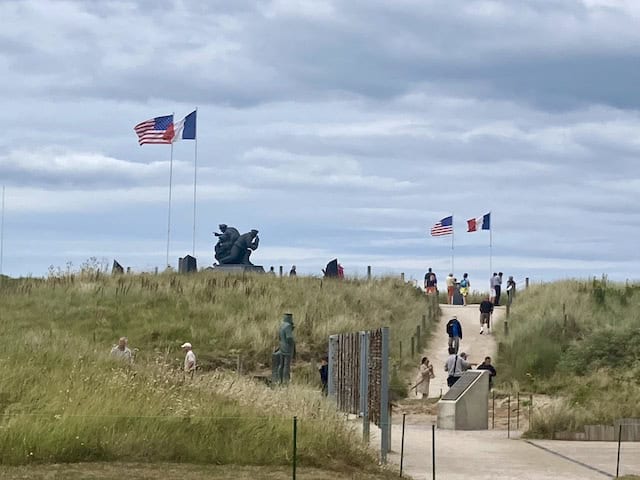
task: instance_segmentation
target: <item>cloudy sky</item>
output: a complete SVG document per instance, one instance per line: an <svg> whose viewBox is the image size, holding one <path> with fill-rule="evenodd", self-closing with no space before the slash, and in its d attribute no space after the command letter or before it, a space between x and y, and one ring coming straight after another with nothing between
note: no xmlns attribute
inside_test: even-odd
<svg viewBox="0 0 640 480"><path fill-rule="evenodd" d="M213 233L219 223L260 230L261 244L253 259L264 266L297 264L300 272L316 274L329 259L338 257L349 274L364 274L370 264L378 274L406 272L408 277L421 277L428 265L444 276L450 268L451 237L430 238L427 231L440 218L454 214L456 276L467 270L480 287L489 275L489 233L466 233L466 220L492 211L493 270L537 280L607 274L614 279L638 278L640 259L636 243L640 233L640 2L633 0L265 0L16 1L0 1L0 123L0 180L6 187L3 272L12 275L46 275L49 266L79 265L90 256L146 271L165 264L170 146L138 144L132 126L146 119L175 112L176 120L198 107L198 180L196 253L201 267L213 263ZM192 249L194 141L174 145L171 262Z"/></svg>

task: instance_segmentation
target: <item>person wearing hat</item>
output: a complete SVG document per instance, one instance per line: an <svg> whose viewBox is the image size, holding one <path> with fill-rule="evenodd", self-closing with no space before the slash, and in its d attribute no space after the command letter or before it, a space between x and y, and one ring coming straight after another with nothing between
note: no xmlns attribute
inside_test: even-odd
<svg viewBox="0 0 640 480"><path fill-rule="evenodd" d="M193 377L196 369L196 356L192 349L192 343L186 342L181 345L182 349L186 352L184 364L184 369L185 373Z"/></svg>
<svg viewBox="0 0 640 480"><path fill-rule="evenodd" d="M285 384L289 382L290 378L290 369L291 361L295 353L295 339L293 333L294 327L292 313L285 313L279 330L279 352L278 375L278 380L280 384Z"/></svg>

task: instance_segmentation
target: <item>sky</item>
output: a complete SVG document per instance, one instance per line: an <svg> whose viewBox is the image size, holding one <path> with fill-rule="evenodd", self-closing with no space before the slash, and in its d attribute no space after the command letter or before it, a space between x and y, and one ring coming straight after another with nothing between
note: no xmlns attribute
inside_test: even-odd
<svg viewBox="0 0 640 480"><path fill-rule="evenodd" d="M174 112L177 120L198 108L196 250L199 267L213 264L214 233L220 223L260 232L260 246L251 259L264 267L297 265L299 273L318 275L327 261L337 257L348 275L364 275L369 264L375 274L421 278L430 266L443 278L452 267L457 278L467 271L475 287L487 284L491 270L534 282L605 274L614 280L638 279L640 219L640 2L630 0L270 0L6 1L0 2L0 181L5 187L2 273L14 276L46 276L50 270L78 269L88 261L110 266L113 259L137 272L166 265L170 145L138 145L133 128L140 121ZM170 264L192 251L195 141L173 144ZM432 224L453 213L455 237L429 237ZM491 211L492 232L466 233L466 221Z"/></svg>

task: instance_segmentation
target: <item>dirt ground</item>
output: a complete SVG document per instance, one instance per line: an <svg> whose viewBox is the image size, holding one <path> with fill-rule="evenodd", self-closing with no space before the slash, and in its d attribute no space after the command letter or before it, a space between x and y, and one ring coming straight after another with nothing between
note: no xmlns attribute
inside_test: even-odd
<svg viewBox="0 0 640 480"><path fill-rule="evenodd" d="M153 464L110 462L108 463L87 463L21 466L17 467L0 466L0 477L4 480L106 480L126 478L128 480L226 480L230 479L243 480L288 480L292 478L292 467L261 467L217 466L165 463ZM383 472L375 474L354 471L340 472L306 468L299 468L296 478L302 480L389 480L397 477L397 473Z"/></svg>

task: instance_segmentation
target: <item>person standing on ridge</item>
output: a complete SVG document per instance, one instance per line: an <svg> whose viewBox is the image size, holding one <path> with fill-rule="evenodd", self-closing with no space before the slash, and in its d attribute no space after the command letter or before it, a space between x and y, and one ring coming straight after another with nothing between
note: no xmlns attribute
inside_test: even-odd
<svg viewBox="0 0 640 480"><path fill-rule="evenodd" d="M499 272L497 276L496 275L494 284L495 283L494 287L495 291L495 301L494 305L499 307L500 303L501 291L503 272Z"/></svg>
<svg viewBox="0 0 640 480"><path fill-rule="evenodd" d="M446 331L449 337L448 343L448 347L453 349L455 354L457 354L459 347L460 342L462 338L462 327L456 316L453 316L448 322L446 326Z"/></svg>
<svg viewBox="0 0 640 480"><path fill-rule="evenodd" d="M452 273L450 273L446 278L447 294L448 300L448 304L452 305L455 291L455 278L454 278Z"/></svg>
<svg viewBox="0 0 640 480"><path fill-rule="evenodd" d="M496 272L494 272L490 278L490 292L489 297L491 302L495 305L495 300L496 292L495 287L498 276Z"/></svg>
<svg viewBox="0 0 640 480"><path fill-rule="evenodd" d="M289 275L291 277L296 277L297 275L296 266L294 265L293 264L290 270Z"/></svg>
<svg viewBox="0 0 640 480"><path fill-rule="evenodd" d="M507 291L507 301L508 305L511 305L515 297L516 291L516 283L513 277L514 276L509 276L509 278L507 282L506 293Z"/></svg>
<svg viewBox="0 0 640 480"><path fill-rule="evenodd" d="M463 306L467 306L467 296L469 292L470 284L470 282L468 278L468 273L464 273L463 276L462 280L460 282L460 293L463 299Z"/></svg>
<svg viewBox="0 0 640 480"><path fill-rule="evenodd" d="M432 268L430 266L426 274L425 273L424 281L425 293L428 295L432 294L437 293L437 279L436 274L432 272Z"/></svg>

